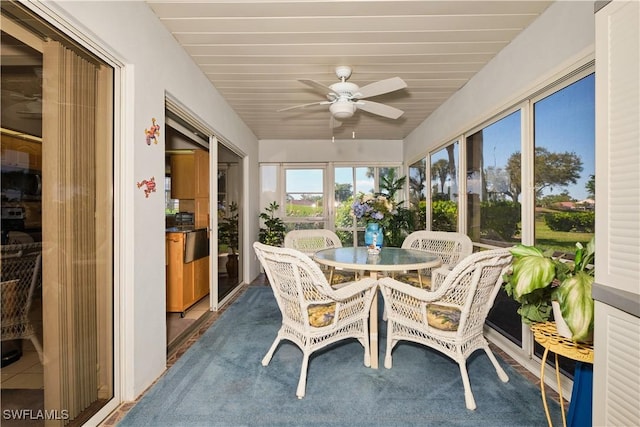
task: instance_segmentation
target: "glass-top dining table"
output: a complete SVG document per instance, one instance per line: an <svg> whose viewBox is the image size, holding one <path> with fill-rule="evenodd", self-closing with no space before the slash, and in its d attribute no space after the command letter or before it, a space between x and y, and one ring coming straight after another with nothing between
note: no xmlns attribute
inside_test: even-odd
<svg viewBox="0 0 640 427"><path fill-rule="evenodd" d="M440 266L442 262L440 256L423 251L391 247L383 247L378 254L371 254L367 247L342 247L321 250L315 253L313 257L318 263L332 267L363 272L368 272L371 277L377 280L381 272L398 272L418 270ZM369 328L370 336L371 368L378 369L378 326L377 322L378 314L377 291L370 308L370 324Z"/></svg>

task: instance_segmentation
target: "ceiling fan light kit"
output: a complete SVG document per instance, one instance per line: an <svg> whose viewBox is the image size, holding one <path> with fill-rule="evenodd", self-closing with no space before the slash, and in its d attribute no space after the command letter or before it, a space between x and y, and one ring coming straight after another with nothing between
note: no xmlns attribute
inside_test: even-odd
<svg viewBox="0 0 640 427"><path fill-rule="evenodd" d="M329 105L329 110L332 116L330 123L331 129L340 126L339 120L344 120L352 117L357 110L361 109L373 114L396 120L403 114L402 110L383 104L371 101L362 101L363 99L396 91L407 87L406 83L399 77L395 77L371 83L360 88L357 84L345 81L350 77L352 72L351 67L345 66L339 66L334 69L336 75L341 81L328 86L313 80L299 79L300 82L309 86L319 93L325 95L328 101L323 101L299 105L282 109L278 111L285 111L298 108L304 108L311 105Z"/></svg>
<svg viewBox="0 0 640 427"><path fill-rule="evenodd" d="M331 104L329 108L331 113L335 119L339 120L343 120L352 117L356 109L355 104L347 100L338 100Z"/></svg>

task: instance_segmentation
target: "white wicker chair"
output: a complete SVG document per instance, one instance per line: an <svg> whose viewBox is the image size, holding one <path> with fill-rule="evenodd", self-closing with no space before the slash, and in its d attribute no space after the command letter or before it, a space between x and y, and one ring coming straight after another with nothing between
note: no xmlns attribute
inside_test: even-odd
<svg viewBox="0 0 640 427"><path fill-rule="evenodd" d="M504 382L508 382L508 377L493 355L483 334L483 328L486 317L502 284L502 277L511 265L511 255L508 249L497 249L476 253L467 257L449 272L439 288L432 292L409 285L391 278L383 278L378 282L384 298L387 317L387 343L384 367L390 369L392 365L392 350L400 340L410 341L428 346L446 355L458 363L464 386L466 408L473 410L477 407L471 389L466 366L466 359L478 349L483 349L493 364L500 379Z"/></svg>
<svg viewBox="0 0 640 427"><path fill-rule="evenodd" d="M272 345L262 360L262 365L267 366L281 340L286 339L298 346L303 352L302 365L296 395L301 399L305 394L308 363L310 355L332 343L349 338L356 338L364 348L364 366L370 366L370 356L368 326L369 312L376 288L376 281L369 277L337 289L331 287L317 264L306 255L294 249L274 247L255 242L253 247L268 277L282 316L282 324Z"/></svg>
<svg viewBox="0 0 640 427"><path fill-rule="evenodd" d="M342 243L336 233L327 229L307 229L303 230L293 230L288 232L285 236L284 243L284 247L298 250L311 257L318 251L324 249L342 247ZM355 280L356 276L354 272L349 272L342 270L336 272L334 268L327 268L321 265L321 268L331 285L334 285Z"/></svg>
<svg viewBox="0 0 640 427"><path fill-rule="evenodd" d="M30 311L35 292L41 284L41 243L28 243L24 244L3 245L1 252L1 286L0 290L1 306L1 341L20 339L29 339L37 352L41 363L43 362L43 350L37 335L36 330L30 319Z"/></svg>
<svg viewBox="0 0 640 427"><path fill-rule="evenodd" d="M471 254L473 250L473 245L471 239L464 233L420 230L412 233L405 238L401 248L421 250L432 253L440 256L442 260L442 266L451 269L463 259ZM432 281L431 274L432 269L425 269L418 272L410 272L393 277L397 280L411 284L411 285L434 290L438 283L437 279Z"/></svg>

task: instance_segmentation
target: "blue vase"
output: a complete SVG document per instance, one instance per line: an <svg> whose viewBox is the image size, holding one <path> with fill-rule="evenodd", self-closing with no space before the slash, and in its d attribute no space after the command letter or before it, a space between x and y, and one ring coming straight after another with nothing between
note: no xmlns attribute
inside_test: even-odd
<svg viewBox="0 0 640 427"><path fill-rule="evenodd" d="M373 245L375 240L375 245L380 249L383 245L383 241L384 237L383 236L382 227L377 223L372 222L367 224L364 236L365 245L369 246Z"/></svg>

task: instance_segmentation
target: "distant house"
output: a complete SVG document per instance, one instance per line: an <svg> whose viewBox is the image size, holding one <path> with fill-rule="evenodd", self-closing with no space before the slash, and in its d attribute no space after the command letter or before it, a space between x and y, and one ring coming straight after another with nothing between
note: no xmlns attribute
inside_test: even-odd
<svg viewBox="0 0 640 427"><path fill-rule="evenodd" d="M585 199L575 203L575 208L578 210L582 210L591 211L595 210L595 200L593 199Z"/></svg>
<svg viewBox="0 0 640 427"><path fill-rule="evenodd" d="M576 203L571 201L562 201L564 202L559 202L552 204L553 208L560 210L576 210Z"/></svg>

